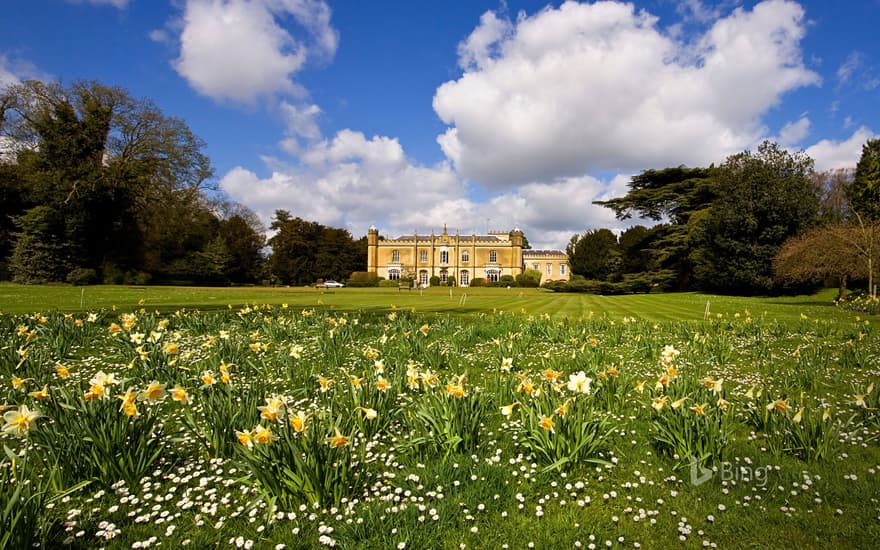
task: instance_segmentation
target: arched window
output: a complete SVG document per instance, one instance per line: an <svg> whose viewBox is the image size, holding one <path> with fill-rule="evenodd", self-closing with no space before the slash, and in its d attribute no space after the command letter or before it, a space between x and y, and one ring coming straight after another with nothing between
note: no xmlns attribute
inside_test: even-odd
<svg viewBox="0 0 880 550"><path fill-rule="evenodd" d="M495 250L490 250L489 256L489 260L492 264L493 263L497 262L497 254Z"/></svg>
<svg viewBox="0 0 880 550"><path fill-rule="evenodd" d="M462 263L466 263L469 262L469 252L465 250L465 251L462 252L461 259Z"/></svg>
<svg viewBox="0 0 880 550"><path fill-rule="evenodd" d="M392 262L395 263L399 263L400 261L400 255L399 250L396 249L392 251Z"/></svg>

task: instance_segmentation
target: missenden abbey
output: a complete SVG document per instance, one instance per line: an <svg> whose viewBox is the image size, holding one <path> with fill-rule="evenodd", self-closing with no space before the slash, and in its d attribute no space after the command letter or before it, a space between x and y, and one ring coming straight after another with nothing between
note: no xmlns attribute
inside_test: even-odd
<svg viewBox="0 0 880 550"><path fill-rule="evenodd" d="M523 249L524 240L522 231L516 228L508 232L491 231L484 235L472 235L449 234L445 226L440 234L401 236L394 239L380 238L377 230L372 226L368 232L368 271L390 280L412 278L421 286L429 286L431 277L437 276L444 283L451 280L460 286L468 286L473 279L482 278L490 282L495 282L505 275L517 276L526 269L539 270L542 274L541 284L553 280L568 280L570 276L567 254L563 251Z"/></svg>

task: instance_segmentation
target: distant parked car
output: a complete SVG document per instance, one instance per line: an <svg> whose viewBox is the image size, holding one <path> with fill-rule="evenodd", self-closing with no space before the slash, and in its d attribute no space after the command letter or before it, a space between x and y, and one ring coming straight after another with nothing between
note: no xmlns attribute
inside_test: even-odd
<svg viewBox="0 0 880 550"><path fill-rule="evenodd" d="M341 288L345 286L345 285L334 280L327 280L325 281L324 281L323 285L319 285L317 286L322 286L325 288Z"/></svg>

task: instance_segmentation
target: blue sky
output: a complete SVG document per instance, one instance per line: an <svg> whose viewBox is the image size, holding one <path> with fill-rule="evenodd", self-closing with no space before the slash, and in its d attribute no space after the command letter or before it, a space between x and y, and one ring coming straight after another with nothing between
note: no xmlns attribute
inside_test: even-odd
<svg viewBox="0 0 880 550"><path fill-rule="evenodd" d="M608 210L591 202L624 194L629 177L645 169L677 165L707 165L772 138L793 150L806 149L821 170L854 167L864 142L880 133L876 106L880 97L880 42L874 38L880 18L880 0L741 1L651 0L635 2L455 1L189 0L5 0L0 21L0 85L24 79L97 80L153 99L167 115L183 118L206 143L221 189L268 221L276 209L350 230L357 238L372 224L388 235L448 227L466 233L522 227L534 245L563 248L571 235L595 227L621 227Z"/></svg>

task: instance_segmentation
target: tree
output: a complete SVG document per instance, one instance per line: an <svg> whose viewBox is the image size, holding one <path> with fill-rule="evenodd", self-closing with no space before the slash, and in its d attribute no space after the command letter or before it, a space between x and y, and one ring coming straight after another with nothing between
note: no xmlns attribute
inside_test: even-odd
<svg viewBox="0 0 880 550"><path fill-rule="evenodd" d="M832 277L837 279L839 284L838 299L845 295L848 278L865 278L873 282L874 257L880 249L880 226L841 225L817 227L787 241L781 248L773 261L773 270L776 277L780 280L788 282L813 282Z"/></svg>
<svg viewBox="0 0 880 550"><path fill-rule="evenodd" d="M614 273L618 271L620 264L620 254L616 235L608 229L603 228L588 231L580 236L573 236L567 248L571 270L575 274L581 275L589 279L606 280Z"/></svg>
<svg viewBox="0 0 880 550"><path fill-rule="evenodd" d="M696 221L705 218L702 214L707 211L717 194L712 176L712 168L691 168L679 166L660 170L649 169L634 177L628 185L629 190L625 196L595 203L612 209L619 220L631 219L634 215L651 220L664 222L650 228L650 241L651 271L655 274L662 273L667 281L664 285L682 291L689 287L692 274L692 266L689 258L690 248L689 237Z"/></svg>
<svg viewBox="0 0 880 550"><path fill-rule="evenodd" d="M206 192L211 190L212 171L208 157L203 152L205 145L180 119L164 116L149 100L132 98L126 91L94 82L77 82L66 88L59 83L29 81L7 87L0 95L0 136L11 151L13 169L4 168L0 176L14 173L21 203L6 215L20 216L31 208L42 205L41 218L51 226L51 236L67 256L62 260L74 267L121 273L147 270L154 273L169 272L170 264L203 250L215 239L218 221ZM30 263L25 257L31 248L22 244L16 264ZM19 227L18 238L30 242L24 227Z"/></svg>
<svg viewBox="0 0 880 550"><path fill-rule="evenodd" d="M853 211L858 212L866 222L873 222L880 221L880 139L867 141L862 150L862 154L857 164L853 181L847 188L847 198Z"/></svg>
<svg viewBox="0 0 880 550"><path fill-rule="evenodd" d="M791 153L770 142L763 142L755 153L748 151L731 156L713 174L717 194L703 220L693 228L690 237L693 246L690 258L694 265L694 275L701 288L737 293L765 293L773 290L772 261L784 241L815 224L819 206L819 195L811 179L813 162L804 152Z"/></svg>

